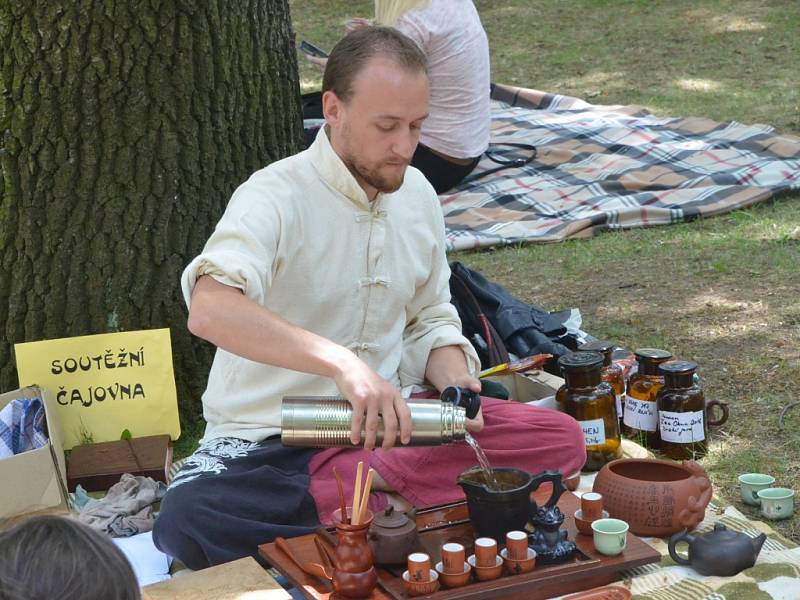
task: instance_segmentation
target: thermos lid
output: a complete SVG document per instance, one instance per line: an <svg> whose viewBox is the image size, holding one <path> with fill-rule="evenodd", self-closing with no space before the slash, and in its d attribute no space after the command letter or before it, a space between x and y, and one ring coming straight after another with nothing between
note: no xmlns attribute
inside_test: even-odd
<svg viewBox="0 0 800 600"><path fill-rule="evenodd" d="M672 360L661 363L659 366L659 370L666 375L672 375L691 374L697 369L698 365L694 361L678 360Z"/></svg>
<svg viewBox="0 0 800 600"><path fill-rule="evenodd" d="M589 351L580 351L578 352L571 352L564 355L558 359L558 363L561 368L567 370L590 370L602 366L604 360L602 355L597 352Z"/></svg>

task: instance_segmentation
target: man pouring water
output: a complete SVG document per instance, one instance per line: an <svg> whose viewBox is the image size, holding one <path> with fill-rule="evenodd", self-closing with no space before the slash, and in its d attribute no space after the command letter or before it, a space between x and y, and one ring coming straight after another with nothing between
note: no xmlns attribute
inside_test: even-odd
<svg viewBox="0 0 800 600"><path fill-rule="evenodd" d="M449 385L480 391L478 358L462 332L456 310L449 302L449 269L446 261L443 218L435 192L419 171L409 166L428 107L429 87L424 56L414 43L394 29L374 27L349 34L331 52L323 80L323 110L326 123L309 149L258 171L237 189L202 252L187 266L182 278L192 332L218 346L203 399L206 432L199 448L187 461L167 491L154 531L156 546L196 569L257 553L257 546L275 538L310 533L339 506L332 469L334 465L349 483L359 460L376 470L368 505L374 513L390 504L424 506L463 498L455 477L476 463L472 449L463 443L434 447L403 447L413 433L406 399L411 391L428 387L434 397ZM552 468L572 476L585 460L583 434L577 423L566 415L528 405L483 398L482 411L467 424L493 464L536 472ZM284 447L280 442L280 405L284 396L342 396L352 405L351 448L309 449ZM374 450L379 415L385 431L382 447Z"/></svg>

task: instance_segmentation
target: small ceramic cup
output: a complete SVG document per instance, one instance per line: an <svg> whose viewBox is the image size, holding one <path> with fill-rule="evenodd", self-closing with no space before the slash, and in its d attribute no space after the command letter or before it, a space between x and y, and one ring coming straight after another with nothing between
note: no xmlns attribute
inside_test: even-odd
<svg viewBox="0 0 800 600"><path fill-rule="evenodd" d="M494 539L486 537L476 538L474 545L474 549L476 565L478 567L492 567L496 565L497 551L497 544Z"/></svg>
<svg viewBox="0 0 800 600"><path fill-rule="evenodd" d="M443 545L441 551L442 565L442 569L445 574L455 575L464 572L465 554L465 548L461 543L449 542Z"/></svg>
<svg viewBox="0 0 800 600"><path fill-rule="evenodd" d="M795 492L787 488L767 488L758 491L757 493L761 506L761 514L766 518L773 520L779 520L788 518L793 515L794 507L794 498Z"/></svg>
<svg viewBox="0 0 800 600"><path fill-rule="evenodd" d="M603 509L603 497L601 494L594 492L587 492L582 495L580 500L581 504L582 516L584 520L593 521L601 518Z"/></svg>
<svg viewBox="0 0 800 600"><path fill-rule="evenodd" d="M742 499L745 504L757 506L760 502L758 495L758 491L771 487L775 482L775 478L767 474L755 473L747 473L739 476L738 479L740 483L741 493Z"/></svg>
<svg viewBox="0 0 800 600"><path fill-rule="evenodd" d="M614 556L622 553L626 546L629 525L624 521L618 519L608 518L603 518L592 522L593 537L596 550L602 554L610 556Z"/></svg>
<svg viewBox="0 0 800 600"><path fill-rule="evenodd" d="M506 534L506 553L509 558L516 561L526 560L528 557L528 536L526 532L522 531L511 531Z"/></svg>
<svg viewBox="0 0 800 600"><path fill-rule="evenodd" d="M427 553L417 552L408 555L407 562L408 572L410 581L415 582L422 583L430 581L431 561L430 557Z"/></svg>

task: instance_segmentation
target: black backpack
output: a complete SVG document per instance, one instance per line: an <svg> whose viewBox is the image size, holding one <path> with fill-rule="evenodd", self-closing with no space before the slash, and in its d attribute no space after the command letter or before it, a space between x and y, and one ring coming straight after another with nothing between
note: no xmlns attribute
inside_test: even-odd
<svg viewBox="0 0 800 600"><path fill-rule="evenodd" d="M482 275L458 262L450 262L451 276L450 280L451 302L456 308L462 321L462 332L475 348L481 361L482 369L509 361L509 352L520 358L542 353L552 353L553 357L545 366L546 371L560 376L556 361L560 356L576 349L579 343L577 337L568 333L561 318L565 313L550 313L540 308L525 303L515 298L501 286L489 281Z"/></svg>

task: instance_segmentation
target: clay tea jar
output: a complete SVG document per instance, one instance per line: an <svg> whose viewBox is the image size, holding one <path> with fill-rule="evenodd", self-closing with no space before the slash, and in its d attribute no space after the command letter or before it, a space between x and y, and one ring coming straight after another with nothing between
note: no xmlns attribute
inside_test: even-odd
<svg viewBox="0 0 800 600"><path fill-rule="evenodd" d="M367 538L368 531L373 519L373 514L367 509L365 520L357 525L341 522L341 510L338 509L331 514L336 527L338 542L335 551L335 567L332 581L334 590L338 595L348 598L367 598L377 585L378 579L377 573L374 567L373 553Z"/></svg>
<svg viewBox="0 0 800 600"><path fill-rule="evenodd" d="M718 401L706 403L702 389L694 382L694 375L698 365L694 362L673 360L662 363L658 367L664 378L664 386L657 395L659 415L659 429L661 440L661 453L675 460L702 458L706 453L709 425L718 425L727 420L728 412L727 405ZM719 406L724 413L719 420L710 419L708 414L715 406Z"/></svg>
<svg viewBox="0 0 800 600"><path fill-rule="evenodd" d="M587 457L583 470L596 471L607 463L622 456L621 443L615 396L613 389L601 379L601 368L603 364L603 357L598 352L569 352L558 359L566 383L557 391L556 397L560 410L573 417L579 422L584 433Z"/></svg>
<svg viewBox="0 0 800 600"><path fill-rule="evenodd" d="M395 510L391 504L381 513L375 514L369 533L369 542L374 554L374 563L379 564L400 564L406 561L406 557L415 550L418 544L418 532L413 513L407 514Z"/></svg>
<svg viewBox="0 0 800 600"><path fill-rule="evenodd" d="M593 490L603 495L605 508L611 517L629 522L631 533L642 536L666 537L685 528L691 530L703 520L706 508L712 496L711 484L704 470L694 461L675 462L666 460L644 459L620 459L605 465L596 476Z"/></svg>
<svg viewBox="0 0 800 600"><path fill-rule="evenodd" d="M660 447L657 395L664 382L663 377L657 369L660 364L672 358L672 354L663 350L651 348L642 348L635 351L638 368L636 373L629 378L623 413L623 434L646 448L656 449Z"/></svg>
<svg viewBox="0 0 800 600"><path fill-rule="evenodd" d="M614 348L614 343L606 340L597 340L582 345L577 349L580 351L591 351L600 353L603 357L603 365L601 368L601 374L602 380L611 386L615 394L617 414L620 422L620 426L622 426L623 412L623 401L625 393L625 384L623 367L613 363L612 356Z"/></svg>

